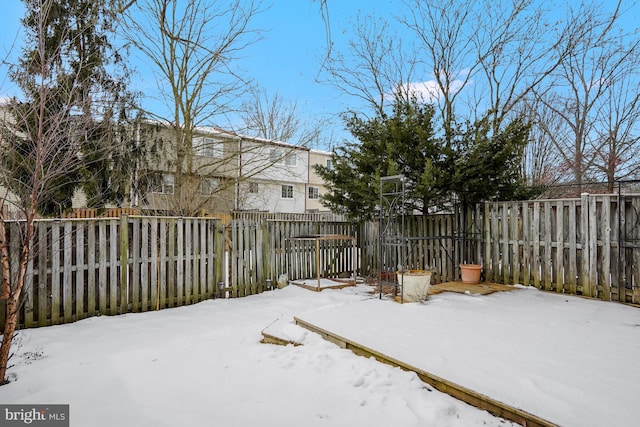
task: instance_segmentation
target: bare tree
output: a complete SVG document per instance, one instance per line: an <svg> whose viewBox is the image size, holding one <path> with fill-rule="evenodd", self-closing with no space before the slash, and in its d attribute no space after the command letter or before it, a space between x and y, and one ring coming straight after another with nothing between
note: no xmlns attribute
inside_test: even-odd
<svg viewBox="0 0 640 427"><path fill-rule="evenodd" d="M539 2L532 0L518 0L511 2L448 0L441 2L427 2L419 0L405 0L407 13L401 20L416 36L422 65L432 79L424 85L431 88L433 101L439 108L445 136L451 134L457 117L465 116L472 121L479 119L488 114L496 131L500 128L506 117L517 111L518 104L547 78L559 66L561 59L569 53L571 45L565 42L576 30L572 23L553 22Z"/></svg>
<svg viewBox="0 0 640 427"><path fill-rule="evenodd" d="M201 184L203 174L210 173L218 168L215 163L225 164L230 162L232 156L225 155L224 159L217 158L206 165L201 161L195 161L194 140L197 127L214 122L222 113L229 113L234 99L247 88L247 83L232 66L237 55L247 46L259 39L259 32L250 28L251 19L259 12L259 6L253 1L234 0L230 2L222 1L189 0L182 2L171 0L142 0L127 9L125 34L127 39L145 59L154 72L161 100L166 105L166 115L156 113L155 117L170 130L166 159L173 171L173 211L182 214L194 214L201 202L193 198ZM208 170L198 172L198 168Z"/></svg>
<svg viewBox="0 0 640 427"><path fill-rule="evenodd" d="M327 76L327 83L334 85L348 95L361 101L376 114L382 114L387 106L392 104L396 96L405 95L408 100L414 88L410 85L415 58L406 52L401 38L394 34L388 22L384 20L376 20L369 16L359 16L354 26L355 34L348 44L348 52L342 52L331 49L322 67Z"/></svg>
<svg viewBox="0 0 640 427"><path fill-rule="evenodd" d="M451 144L462 123L472 123L486 116L491 120L494 132L499 130L507 118L512 118L528 109L528 98L538 96L534 110L541 114L527 115L538 126L532 130L533 146L525 164L530 179L553 182L552 166L568 168L580 183L585 173L606 175L611 183L617 167L617 176L624 175L620 164L634 152L634 139L631 134L636 122L633 110L637 104L634 96L626 96L624 105L603 102L628 78L635 79L637 41L628 34L614 33L621 13L619 1L609 13L595 3L584 3L578 6L565 5L566 17L558 18L558 9L535 0L519 0L512 2L449 0L442 2L427 2L420 0L405 0L405 10L399 21L413 32L418 60L411 67L413 78L425 71L426 78L402 84L407 91L436 106L446 143ZM369 25L357 31L356 51L369 53L357 68L351 64L333 67L334 80L351 89L351 94L375 101L371 105L382 106L387 85L379 84L391 73L385 73L380 58L391 58L392 44L385 34ZM603 119L624 118L628 124L620 126ZM607 99L620 101L622 93L617 89L617 94ZM540 110L544 106L556 115ZM621 40L632 40L624 47ZM554 153L549 150L550 142L555 148ZM546 155L539 158L533 152Z"/></svg>
<svg viewBox="0 0 640 427"><path fill-rule="evenodd" d="M474 2L453 0L446 0L442 2L425 2L417 0L405 1L408 16L402 19L403 23L412 30L419 42L418 52L420 52L423 64L430 73L433 84L425 84L432 101L438 105L446 141L449 142L454 132L456 118L455 111L457 100L463 93L462 89L467 87L480 65L480 57L484 56L484 52L477 56L474 50L473 39L474 27L480 25L475 21L478 17L474 15Z"/></svg>
<svg viewBox="0 0 640 427"><path fill-rule="evenodd" d="M412 32L414 38L402 38L393 31L390 20L378 21L368 16L358 18L347 53L330 48L324 67L330 82L355 98L363 101L377 113L381 113L397 96L408 101L414 98L437 106L443 131L448 141L453 137L456 120L461 118L473 121L489 114L497 131L506 116L512 113L520 101L551 74L565 53L558 48L559 43L569 36L571 27L565 28L549 21L543 10L534 0L521 0L506 3L487 0L479 3L466 0L446 0L442 2L427 2L419 0L405 0L398 22ZM551 31L550 26L558 25L558 30Z"/></svg>
<svg viewBox="0 0 640 427"><path fill-rule="evenodd" d="M562 123L549 110L544 107L542 102L536 101L536 97L530 96L523 100L519 108L520 113L526 117L531 126L528 143L523 157L521 174L527 185L535 187L551 186L558 183L567 172L565 164L558 153L552 140L553 137L561 135L563 131Z"/></svg>
<svg viewBox="0 0 640 427"><path fill-rule="evenodd" d="M552 86L548 89L553 95L543 95L537 92L539 100L562 125L546 132L568 167L574 183L580 188L585 180L597 178L598 173L604 173L611 188L617 171L621 170L623 161L629 160L635 148L635 139L630 135L637 122L638 95L627 96L623 94L632 82L636 82L637 54L639 44L633 36L630 43L624 45L623 40L629 40L628 35L621 33L618 25L622 11L619 1L611 12L604 11L596 4L583 4L576 9L568 9L568 19L581 31L565 42L570 44L571 54L564 57L561 64L553 74ZM568 46L559 46L561 50Z"/></svg>
<svg viewBox="0 0 640 427"><path fill-rule="evenodd" d="M304 117L302 112L297 102L287 102L276 92L272 97L267 90L255 87L251 89L250 96L243 104L241 115L244 122L244 133L273 141L281 141L304 147L316 147L321 142L325 143L327 141L320 141L324 130L327 126L327 121L315 118L311 119Z"/></svg>
<svg viewBox="0 0 640 427"><path fill-rule="evenodd" d="M541 86L559 66L564 58L571 53L571 43L566 43L582 31L570 21L563 23L557 22L541 3L534 0L520 0L512 3L485 1L479 4L480 10L473 19L480 24L473 31L474 50L479 62L478 73L472 77L478 81L474 85L474 93L477 100L475 105L481 105L482 110L490 113L494 126L497 130L505 120L532 91Z"/></svg>
<svg viewBox="0 0 640 427"><path fill-rule="evenodd" d="M609 193L613 192L616 180L627 179L634 176L640 163L637 159L640 152L640 93L637 88L639 78L638 69L640 65L638 50L640 46L637 41L630 46L621 47L615 52L611 52L616 56L624 56L616 66L617 70L609 81L603 83L606 87L605 91L597 109L596 120L598 125L597 132L597 144L598 148L595 152L595 161L593 165L596 174L604 175Z"/></svg>

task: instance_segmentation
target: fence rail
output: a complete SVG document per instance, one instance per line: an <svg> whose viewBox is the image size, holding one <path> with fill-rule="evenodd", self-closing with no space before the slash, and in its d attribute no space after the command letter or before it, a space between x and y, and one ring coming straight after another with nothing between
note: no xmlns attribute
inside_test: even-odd
<svg viewBox="0 0 640 427"><path fill-rule="evenodd" d="M284 213L266 212L244 211L233 211L231 215L233 219L242 220L261 221L265 220L296 221L319 222L344 222L345 220L344 216L329 212L301 213Z"/></svg>
<svg viewBox="0 0 640 427"><path fill-rule="evenodd" d="M265 290L268 282L274 286L281 275L286 274L288 280L293 280L316 277L316 246L303 241L293 242L294 237L306 235L342 235L357 236L358 226L344 222L321 222L298 220L270 219L256 221L252 219L236 219L229 225L230 277L230 292L233 297L253 294ZM324 268L322 272L323 277L336 277L341 273L353 270L353 266L360 266L358 259L353 259L352 246L341 242L322 242L320 253Z"/></svg>
<svg viewBox="0 0 640 427"><path fill-rule="evenodd" d="M152 310L189 304L217 296L240 297L262 292L275 284L281 275L286 274L289 280L313 278L317 275L317 258L321 260L321 277L334 277L356 269L360 275L378 275L380 258L379 225L373 222L358 225L345 222L313 221L297 217L264 218L246 217L233 219L226 225L219 219L205 217L189 218L125 216L118 218L36 220L32 257L28 262L24 304L20 320L21 327L42 326L69 322L91 316ZM486 279L498 283L531 285L541 289L628 303L640 304L640 195L594 195L582 194L581 198L487 203L468 210L439 215L407 217L402 235L406 239L401 258L405 267L416 269L434 269L436 281L456 280L459 276L459 263L475 262L483 265ZM16 273L22 223L18 221L6 221L11 269ZM306 235L343 235L356 237L356 251L350 241L328 240L319 245L294 238ZM0 306L0 329L3 325L5 306Z"/></svg>
<svg viewBox="0 0 640 427"><path fill-rule="evenodd" d="M96 315L112 315L132 311L143 311L189 304L214 296L218 289L218 283L223 280L221 259L223 237L217 220L202 218L123 217L118 218L46 220L36 220L32 256L27 265L27 276L20 324L24 327L43 326L69 322ZM15 221L7 223L13 275L17 270L19 244L23 223ZM0 326L3 326L5 306L0 305Z"/></svg>
<svg viewBox="0 0 640 427"><path fill-rule="evenodd" d="M465 215L460 211L450 215L406 218L406 234L408 242L407 267L422 269L435 268L439 280L451 280L459 277L458 264L464 262L482 263L486 279L498 283L526 285L549 291L582 295L594 298L640 304L640 195L597 195L583 194L580 198L491 203L481 204Z"/></svg>

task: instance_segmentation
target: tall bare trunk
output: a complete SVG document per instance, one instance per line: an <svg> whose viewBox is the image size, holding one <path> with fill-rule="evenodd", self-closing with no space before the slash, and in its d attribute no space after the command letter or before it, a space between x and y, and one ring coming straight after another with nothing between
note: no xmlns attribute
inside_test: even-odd
<svg viewBox="0 0 640 427"><path fill-rule="evenodd" d="M4 301L7 312L5 324L3 333L2 342L0 346L0 385L8 383L6 372L7 373L10 354L11 344L18 322L18 309L19 307L18 302L15 297L12 296Z"/></svg>
<svg viewBox="0 0 640 427"><path fill-rule="evenodd" d="M23 291L26 278L27 265L32 251L30 243L33 235L33 219L34 215L27 215L25 229L20 238L21 244L20 258L18 265L18 270L13 277L11 273L6 225L3 220L0 226L0 267L2 271L2 290L0 295L0 299L4 301L5 307L5 323L2 341L0 345L0 384L5 384L8 380L6 374L8 367L12 342L15 331L18 325L20 308L22 301L21 296Z"/></svg>

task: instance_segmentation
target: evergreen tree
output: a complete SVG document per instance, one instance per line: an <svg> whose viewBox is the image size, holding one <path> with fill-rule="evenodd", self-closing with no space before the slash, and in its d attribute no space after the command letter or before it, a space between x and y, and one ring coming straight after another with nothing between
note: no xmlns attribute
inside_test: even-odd
<svg viewBox="0 0 640 427"><path fill-rule="evenodd" d="M436 112L432 105L421 104L415 100L408 102L400 100L393 105L393 114L385 123L388 144L391 149L391 158L394 165L395 173L404 175L407 188L405 198L408 209L419 211L425 214L430 210L441 208L447 200L448 187L450 174L454 163L454 152L446 147L442 139L436 136L434 120Z"/></svg>
<svg viewBox="0 0 640 427"><path fill-rule="evenodd" d="M455 192L462 202L473 204L481 201L496 200L513 200L530 198L535 195L535 189L527 188L521 175L521 162L529 137L530 125L521 117L517 117L506 125L503 129L494 132L494 127L488 117L468 126L466 130L459 131L455 169L451 179L450 189Z"/></svg>
<svg viewBox="0 0 640 427"><path fill-rule="evenodd" d="M405 178L405 207L410 211L426 213L449 208L453 197L458 197L465 203L474 203L486 200L522 199L533 195L524 186L520 174L520 165L529 134L529 124L519 117L498 131L488 118L463 126L458 125L448 130L446 140L436 128L433 107L413 100L409 102L397 99L389 116L383 112L371 119L364 119L352 113L345 120L347 128L358 141L337 149L333 157L333 169L316 165L316 172L328 183L329 191L321 197L324 205L334 211L359 220L373 218L380 203L380 177L402 174Z"/></svg>
<svg viewBox="0 0 640 427"><path fill-rule="evenodd" d="M24 100L15 100L8 106L15 121L3 130L5 137L11 144L4 167L8 176L6 184L17 196L29 193L29 177L33 170L35 157L33 141L37 140L36 132L44 132L33 125L42 118L41 124L66 122L66 129L59 149L46 153L46 164L53 169L64 171L48 181L37 210L44 215L59 215L70 207L75 188L84 188L90 205L100 205L110 201L120 202L124 198L123 181L129 181L132 167L139 166L129 145L123 145L117 139L128 138L130 142L135 141L128 118L133 98L126 88L128 75L119 51L112 44L116 21L115 0L59 0L54 2L41 0L24 0L26 12L22 22L26 30L25 49L19 63L12 67L10 77L22 89ZM125 155L128 162L116 168L104 162L115 162ZM76 152L78 161L70 162L71 157L64 150ZM44 75L50 83L44 89L40 80ZM41 103L43 97L45 109L32 108ZM104 189L116 189L116 191L96 191ZM121 130L115 131L119 122Z"/></svg>
<svg viewBox="0 0 640 427"><path fill-rule="evenodd" d="M316 166L317 173L328 183L329 190L322 198L323 203L332 210L346 215L353 219L368 219L376 215L376 209L380 202L379 187L381 177L403 174L406 178L407 186L407 199L409 207L425 213L435 205L441 205L445 192L440 189L447 181L447 177L441 171L451 169L452 160L443 149L439 139L435 136L433 122L434 110L431 106L420 104L415 101L405 102L399 99L394 105L390 116L383 112L373 119L363 119L353 112L345 116L346 127L359 142L347 144L337 149L332 159L333 169L322 166Z"/></svg>

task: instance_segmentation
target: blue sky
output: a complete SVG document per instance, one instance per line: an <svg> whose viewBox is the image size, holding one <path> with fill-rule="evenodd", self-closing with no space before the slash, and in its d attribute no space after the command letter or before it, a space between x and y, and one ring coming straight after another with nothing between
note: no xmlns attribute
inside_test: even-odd
<svg viewBox="0 0 640 427"><path fill-rule="evenodd" d="M11 90L9 81L6 74L7 70L5 63L6 60L13 61L17 52L16 48L12 50L12 46L18 35L20 24L20 20L23 16L23 11L22 2L18 0L9 0L2 2L2 9L0 15L0 27L1 31L0 42L0 57L2 60L2 65L0 69L0 97L14 94ZM8 57L11 53L12 56Z"/></svg>
<svg viewBox="0 0 640 427"><path fill-rule="evenodd" d="M308 111L324 114L334 114L345 110L351 101L344 97L333 87L317 82L318 73L327 48L327 32L317 1L307 0L275 0L270 8L256 17L256 27L265 29L264 39L249 48L247 55L246 65L255 77L258 83L272 91L277 91L287 99L296 100ZM389 17L394 11L394 2L397 6L398 0L328 0L331 30L330 35L335 50L339 49L346 44L348 37L347 31L352 27L359 12L363 12Z"/></svg>
<svg viewBox="0 0 640 427"><path fill-rule="evenodd" d="M339 143L341 139L349 137L344 129L338 114L352 108L357 100L347 97L335 87L318 81L320 68L326 54L328 40L326 23L323 19L318 1L308 0L274 0L270 8L257 16L254 22L256 27L266 30L262 39L247 50L243 66L259 85L267 89L272 96L277 91L286 101L297 102L299 110L311 120L318 118L330 120L333 124L332 137ZM336 51L346 45L349 37L348 31L353 25L359 13L366 13L390 17L400 0L328 0L328 5L331 43Z"/></svg>
<svg viewBox="0 0 640 427"><path fill-rule="evenodd" d="M337 115L341 112L359 107L358 100L345 96L335 87L318 83L319 70L327 49L327 32L317 0L264 0L265 10L256 16L253 22L253 28L263 30L263 38L243 51L244 58L238 64L248 76L272 95L278 93L285 101L296 102L303 119L311 120L320 118L333 120L333 134L336 142L347 136ZM404 6L402 0L327 0L331 27L330 35L336 52L344 48L351 34L359 13L388 18L389 23L394 23L394 16L401 13ZM1 38L0 55L5 58L19 28L19 21L23 13L22 2L18 0L1 0L3 8L0 17ZM6 65L0 69L0 97L12 95L10 83L6 76ZM633 26L637 26L638 7L634 6L627 16ZM226 127L225 121L221 119L216 125ZM153 91L153 87L144 87L146 93ZM554 7L551 0L548 7ZM565 8L567 3L559 2Z"/></svg>
<svg viewBox="0 0 640 427"><path fill-rule="evenodd" d="M256 16L253 22L253 28L264 30L262 39L245 49L239 64L248 76L272 95L277 92L285 101L296 102L299 110L305 117L334 118L335 132L339 138L346 136L336 114L346 110L352 101L346 98L334 87L318 83L318 72L327 47L327 33L317 0L273 0L270 6L265 1L265 10ZM352 24L360 11L388 16L393 12L394 0L328 0L331 29L331 40L338 49L347 39L346 31ZM0 16L0 27L2 31L0 53L4 59L20 29L20 20L24 14L21 0L2 0L3 12ZM6 66L0 70L0 97L14 95L13 89L6 76ZM20 52L14 49L13 59Z"/></svg>

